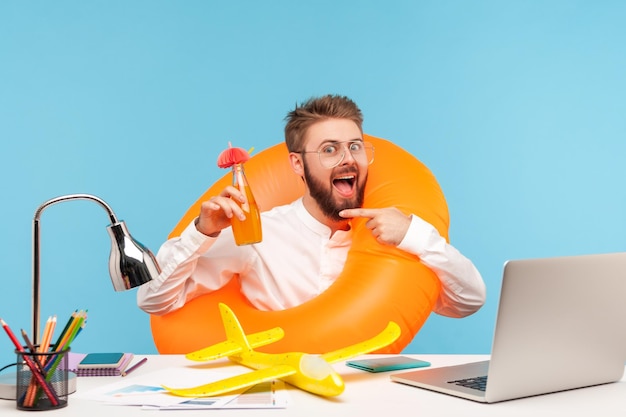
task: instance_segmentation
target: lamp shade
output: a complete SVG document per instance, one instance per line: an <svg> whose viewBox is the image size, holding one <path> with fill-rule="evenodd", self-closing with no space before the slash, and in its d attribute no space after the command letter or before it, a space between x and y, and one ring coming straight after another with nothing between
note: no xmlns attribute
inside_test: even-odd
<svg viewBox="0 0 626 417"><path fill-rule="evenodd" d="M160 273L160 269L156 260L152 252L131 236L126 226L125 222L121 221L106 227L111 239L111 249L109 261L109 272L115 291L124 291L144 284L150 281Z"/></svg>

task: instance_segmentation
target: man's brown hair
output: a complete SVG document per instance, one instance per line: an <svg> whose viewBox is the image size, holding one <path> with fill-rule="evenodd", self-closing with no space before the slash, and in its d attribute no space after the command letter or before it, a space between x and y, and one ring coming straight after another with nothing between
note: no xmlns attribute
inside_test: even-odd
<svg viewBox="0 0 626 417"><path fill-rule="evenodd" d="M304 134L310 126L317 122L328 119L348 119L353 121L362 132L363 117L361 111L358 107L352 100L345 96L333 95L326 95L321 97L314 97L299 105L293 110L288 113L285 119L287 122L285 128L285 141L289 152L300 152L304 150Z"/></svg>

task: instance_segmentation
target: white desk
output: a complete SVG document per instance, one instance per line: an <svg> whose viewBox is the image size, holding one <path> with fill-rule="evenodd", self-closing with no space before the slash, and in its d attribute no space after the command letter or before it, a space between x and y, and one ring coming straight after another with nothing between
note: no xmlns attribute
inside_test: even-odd
<svg viewBox="0 0 626 417"><path fill-rule="evenodd" d="M147 411L137 407L115 406L102 404L69 396L67 407L58 410L41 412L46 416L107 417L115 415L148 417L157 413L167 416L190 416L225 415L233 417L269 416L346 417L369 415L385 417L391 413L395 416L427 417L440 416L496 416L500 417L517 416L529 417L553 416L626 416L626 378L617 383L528 398L493 404L482 404L396 383L390 381L388 372L375 374L360 371L346 366L342 363L332 365L344 378L346 389L340 396L333 398L319 397L288 386L291 402L287 409ZM149 356L148 362L136 370L136 375L174 366L184 367L193 363L178 355ZM485 355L407 355L430 361L434 367L487 359ZM114 382L118 377L84 377L78 379L77 390L87 390ZM17 410L14 401L0 400L0 413L1 417L22 416L29 412Z"/></svg>

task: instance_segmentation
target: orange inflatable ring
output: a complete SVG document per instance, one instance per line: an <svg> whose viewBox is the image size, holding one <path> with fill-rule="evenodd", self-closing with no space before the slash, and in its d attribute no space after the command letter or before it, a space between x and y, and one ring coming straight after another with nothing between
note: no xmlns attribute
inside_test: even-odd
<svg viewBox="0 0 626 417"><path fill-rule="evenodd" d="M280 341L259 349L266 352L281 352L296 351L314 353L323 353L347 346L372 337L383 329L389 321L395 321L403 329L400 339L378 353L399 353L408 345L428 317L439 294L440 284L433 272L418 262L414 256L392 247L379 244L372 236L362 220L355 220L353 240L344 269L333 285L319 296L296 307L278 311L261 311L252 306L242 294L236 277L220 290L195 298L180 309L161 316L151 315L151 328L157 350L162 354L184 354L223 341L225 336L218 307L219 301L228 304L238 317L246 334L280 326L285 330L285 337ZM417 214L437 228L442 236L447 238L449 219L446 201L436 179L427 167L407 152L386 140L364 135L375 147L375 161L370 167L364 202L365 207L397 207L404 212ZM262 212L275 206L289 203L302 195L304 190L301 179L293 173L288 161L286 146L281 143L259 153L246 162L246 174ZM169 236L177 236L197 216L201 202L218 193L232 180L228 173L206 191L189 209Z"/></svg>

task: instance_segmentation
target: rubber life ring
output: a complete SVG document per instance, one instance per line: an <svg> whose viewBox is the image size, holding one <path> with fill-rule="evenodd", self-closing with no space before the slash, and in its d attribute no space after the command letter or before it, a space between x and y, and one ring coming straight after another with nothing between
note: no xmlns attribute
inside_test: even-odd
<svg viewBox="0 0 626 417"><path fill-rule="evenodd" d="M400 353L411 341L429 316L440 289L439 281L433 272L418 262L414 256L392 247L379 244L365 226L365 220L353 222L354 236L344 269L333 285L319 296L296 307L279 311L261 311L252 306L240 292L238 279L234 277L229 284L217 291L196 298L178 310L161 316L151 315L151 328L156 348L162 354L185 354L222 341L225 337L218 307L219 302L226 303L237 315L246 334L279 326L285 330L285 337L280 341L258 350L268 352L296 351L312 353L324 353L368 339L384 329L389 321L394 321L401 326L402 334L396 342L377 353ZM364 207L384 207L395 206L404 212L417 214L437 228L442 236L448 237L449 214L445 198L432 172L422 163L406 151L386 140L364 135L375 147L375 161L370 167ZM246 164L246 174L262 212L276 205L289 203L303 194L304 188L301 179L292 172L288 160L286 147L282 142L256 154ZM197 216L201 202L218 193L232 180L228 173L206 191L188 210L171 233L169 237L177 236Z"/></svg>

